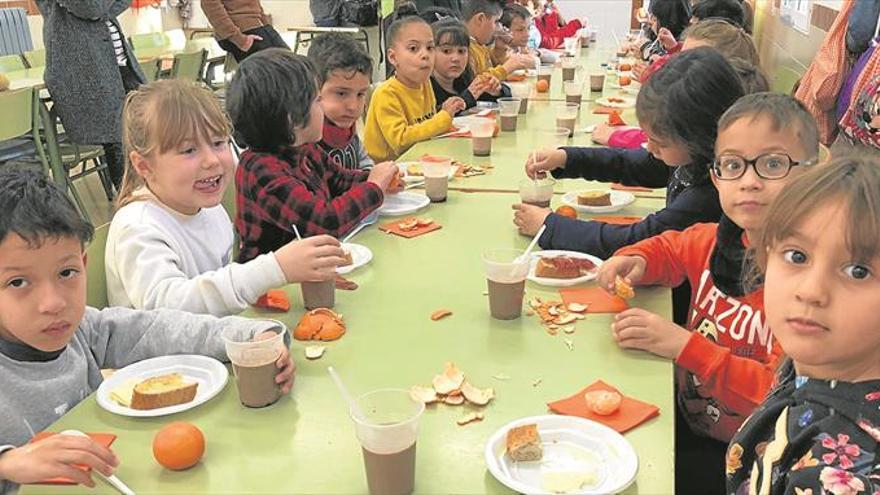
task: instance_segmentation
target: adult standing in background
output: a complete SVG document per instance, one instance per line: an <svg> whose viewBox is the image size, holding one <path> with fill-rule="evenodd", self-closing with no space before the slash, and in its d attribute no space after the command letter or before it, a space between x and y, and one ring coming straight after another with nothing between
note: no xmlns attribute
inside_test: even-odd
<svg viewBox="0 0 880 495"><path fill-rule="evenodd" d="M145 78L116 17L129 8L131 0L36 0L36 4L44 19L43 34L46 56L45 82L67 135L72 142L80 144L98 144L103 146L111 180L118 190L124 172L125 162L121 141L121 116L125 95L145 82Z"/></svg>
<svg viewBox="0 0 880 495"><path fill-rule="evenodd" d="M340 26L341 11L344 0L310 0L309 3L315 26L320 27L336 27Z"/></svg>
<svg viewBox="0 0 880 495"><path fill-rule="evenodd" d="M290 49L276 30L271 26L269 18L263 10L259 0L200 0L200 6L212 27L219 45L234 57L236 61L240 62L248 56L261 50L274 47Z"/></svg>

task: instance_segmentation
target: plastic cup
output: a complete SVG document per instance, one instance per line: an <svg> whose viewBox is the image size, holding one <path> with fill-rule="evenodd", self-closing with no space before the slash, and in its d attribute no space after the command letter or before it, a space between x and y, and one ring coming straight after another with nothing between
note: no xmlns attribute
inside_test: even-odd
<svg viewBox="0 0 880 495"><path fill-rule="evenodd" d="M420 417L425 409L424 403L414 401L407 390L395 389L380 389L363 395L356 400L360 410L366 417L360 417L354 410L350 410L350 415L355 423L356 435L361 445L369 493L373 495L402 495L412 493L414 488L415 476L416 444Z"/></svg>
<svg viewBox="0 0 880 495"><path fill-rule="evenodd" d="M604 73L595 72L590 74L590 86L591 92L602 92L604 87L605 80L606 74Z"/></svg>
<svg viewBox="0 0 880 495"><path fill-rule="evenodd" d="M545 80L549 86L552 80L553 67L552 65L540 65L537 70L537 81Z"/></svg>
<svg viewBox="0 0 880 495"><path fill-rule="evenodd" d="M569 137L569 129L560 127L558 128L553 128L539 131L536 135L537 135L539 139L538 144L543 147L557 148L566 145Z"/></svg>
<svg viewBox="0 0 880 495"><path fill-rule="evenodd" d="M488 285L490 313L492 317L501 320L512 320L521 317L525 283L531 262L527 257L519 258L525 251L516 249L493 249L484 252L482 256Z"/></svg>
<svg viewBox="0 0 880 495"><path fill-rule="evenodd" d="M511 132L516 131L518 116L521 104L521 100L518 98L499 98L497 101L499 105L499 115L501 131L506 132Z"/></svg>
<svg viewBox="0 0 880 495"><path fill-rule="evenodd" d="M564 91L566 98L566 103L571 103L580 104L582 100L583 85L581 81L574 80L576 81L564 82Z"/></svg>
<svg viewBox="0 0 880 495"><path fill-rule="evenodd" d="M316 282L303 282L300 284L302 297L304 306L307 310L322 308L332 309L335 305L335 280L331 280Z"/></svg>
<svg viewBox="0 0 880 495"><path fill-rule="evenodd" d="M573 57L577 55L577 48L579 47L580 41L578 37L571 37L563 39L564 45L564 51Z"/></svg>
<svg viewBox="0 0 880 495"><path fill-rule="evenodd" d="M279 322L279 326L272 329L277 332L275 336L266 340L253 341L251 337L242 335L240 330L230 327L225 329L222 334L227 354L232 363L240 400L244 406L255 408L264 407L275 403L279 398L281 394L279 386L275 382L275 378L278 372L276 361L284 349L284 337L286 330Z"/></svg>
<svg viewBox="0 0 880 495"><path fill-rule="evenodd" d="M574 80L576 72L578 68L579 64L577 59L573 57L563 57L562 60L562 74L563 82L566 82Z"/></svg>
<svg viewBox="0 0 880 495"><path fill-rule="evenodd" d="M511 83L507 85L510 87L512 97L520 100L519 114L524 114L527 112L529 100L531 94L532 88L531 84L524 82L520 83Z"/></svg>
<svg viewBox="0 0 880 495"><path fill-rule="evenodd" d="M468 123L472 138L472 152L474 156L490 156L491 152L492 138L494 134L495 126L495 121L491 119L479 118L474 118Z"/></svg>
<svg viewBox="0 0 880 495"><path fill-rule="evenodd" d="M425 186L426 194L432 203L446 202L448 191L448 187L449 175L452 164L452 159L448 157L429 157L432 158L428 160L422 159L420 164L425 180Z"/></svg>
<svg viewBox="0 0 880 495"><path fill-rule="evenodd" d="M520 182L519 191L522 203L545 208L549 207L552 199L554 187L556 182L552 177L545 177L545 178L533 180L529 179L525 179Z"/></svg>
<svg viewBox="0 0 880 495"><path fill-rule="evenodd" d="M573 103L555 104L556 114L556 127L568 129L568 137L572 137L574 132L576 122L580 105Z"/></svg>

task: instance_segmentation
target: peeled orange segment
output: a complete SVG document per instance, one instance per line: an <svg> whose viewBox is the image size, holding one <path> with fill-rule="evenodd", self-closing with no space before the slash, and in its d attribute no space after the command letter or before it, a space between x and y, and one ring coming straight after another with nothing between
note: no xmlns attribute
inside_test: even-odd
<svg viewBox="0 0 880 495"><path fill-rule="evenodd" d="M465 401L464 395L449 395L442 399L444 403L451 405L462 405Z"/></svg>
<svg viewBox="0 0 880 495"><path fill-rule="evenodd" d="M616 412L620 407L622 400L622 396L616 392L601 390L586 392L584 397L588 406L595 414L602 415L610 415Z"/></svg>
<svg viewBox="0 0 880 495"><path fill-rule="evenodd" d="M433 387L438 394L445 395L449 394L460 389L464 381L464 374L456 367L454 363L448 362L443 373L435 376L432 382Z"/></svg>
<svg viewBox="0 0 880 495"><path fill-rule="evenodd" d="M626 282L625 280L618 276L617 276L615 280L615 291L618 296L624 299L629 299L634 297L635 295L633 287Z"/></svg>
<svg viewBox="0 0 880 495"><path fill-rule="evenodd" d="M419 385L410 387L410 395L412 399L418 402L422 402L425 404L431 404L440 400L434 389L430 387L418 386Z"/></svg>
<svg viewBox="0 0 880 495"><path fill-rule="evenodd" d="M464 382L461 387L461 392L467 401L479 406L484 406L490 402L494 397L494 388L480 389L467 382Z"/></svg>

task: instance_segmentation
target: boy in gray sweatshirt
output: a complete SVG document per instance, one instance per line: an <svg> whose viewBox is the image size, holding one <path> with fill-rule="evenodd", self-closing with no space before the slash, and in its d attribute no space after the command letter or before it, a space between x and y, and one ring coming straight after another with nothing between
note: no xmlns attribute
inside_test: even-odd
<svg viewBox="0 0 880 495"><path fill-rule="evenodd" d="M170 310L140 311L114 307L100 311L85 306L86 290L84 244L90 240L94 229L80 217L67 195L40 173L18 170L0 171L0 358L0 472L0 493L12 492L21 484L62 476L93 488L91 475L71 465L84 464L109 476L119 463L113 452L88 438L57 435L36 444L26 443L97 389L102 380L101 369L122 367L144 359L170 354L191 353L227 360L221 333L228 328L249 339L277 329L278 322L230 317L220 319ZM295 367L286 348L276 363L279 370L276 380L284 394L290 392Z"/></svg>

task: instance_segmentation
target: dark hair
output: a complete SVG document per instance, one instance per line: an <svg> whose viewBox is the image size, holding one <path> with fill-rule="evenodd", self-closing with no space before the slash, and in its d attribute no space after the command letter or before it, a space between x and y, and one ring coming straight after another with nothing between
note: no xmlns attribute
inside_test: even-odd
<svg viewBox="0 0 880 495"><path fill-rule="evenodd" d="M455 46L469 47L470 43L470 37L466 26L461 21L453 19L446 19L432 24L435 46L438 47L442 44L446 45Z"/></svg>
<svg viewBox="0 0 880 495"><path fill-rule="evenodd" d="M692 159L692 169L694 177L708 177L708 165L713 160L718 118L737 100L743 95L743 90L736 73L729 63L714 49L707 47L701 47L681 53L672 58L649 79L638 94L636 109L639 120L647 124L657 136L672 139L685 145Z"/></svg>
<svg viewBox="0 0 880 495"><path fill-rule="evenodd" d="M410 24L417 23L423 23L431 26L427 21L420 16L418 11L414 4L407 2L398 7L394 12L392 17L393 21L388 28L386 34L386 45L389 49L397 40L398 34L402 28Z"/></svg>
<svg viewBox="0 0 880 495"><path fill-rule="evenodd" d="M743 88L744 94L751 94L755 93L766 92L770 90L769 82L765 74L761 69L742 59L736 58L727 59L736 72L741 84Z"/></svg>
<svg viewBox="0 0 880 495"><path fill-rule="evenodd" d="M70 237L78 239L82 244L88 243L92 238L94 231L93 226L82 217L68 195L58 186L39 171L18 167L8 166L0 170L0 212L0 243L11 234L15 234L22 238L30 247L39 247L46 238L54 239Z"/></svg>
<svg viewBox="0 0 880 495"><path fill-rule="evenodd" d="M745 16L742 5L738 0L702 0L693 7L692 17L702 20L709 19L723 19L739 27L744 27L745 20Z"/></svg>
<svg viewBox="0 0 880 495"><path fill-rule="evenodd" d="M486 15L492 17L502 14L503 9L501 4L493 0L466 0L462 7L462 16L465 21L468 21L477 15L481 13Z"/></svg>
<svg viewBox="0 0 880 495"><path fill-rule="evenodd" d="M656 17L660 28L664 27L670 31L674 37L679 38L682 32L686 29L690 22L691 12L689 0L652 0L649 6L649 13Z"/></svg>
<svg viewBox="0 0 880 495"><path fill-rule="evenodd" d="M361 73L372 79L372 59L362 46L349 35L340 33L326 33L315 38L311 43L307 53L308 57L315 66L320 84L324 85L333 71L340 70L349 73Z"/></svg>
<svg viewBox="0 0 880 495"><path fill-rule="evenodd" d="M505 28L510 28L515 17L519 17L528 23L531 16L528 10L524 7L518 4L508 4L503 10L500 22Z"/></svg>
<svg viewBox="0 0 880 495"><path fill-rule="evenodd" d="M315 68L307 58L282 48L273 48L260 51L250 56L240 64L227 89L226 107L232 121L234 131L233 135L239 146L277 154L283 147L295 145L293 129L305 125L309 119L311 106L317 96L317 84Z"/></svg>
<svg viewBox="0 0 880 495"><path fill-rule="evenodd" d="M762 117L768 119L775 133L791 125L795 125L800 143L811 158L816 158L819 153L819 133L815 119L802 103L790 95L768 92L762 92L744 96L735 102L720 118L718 122L718 132L724 131L735 122L747 117L750 122Z"/></svg>
<svg viewBox="0 0 880 495"><path fill-rule="evenodd" d="M421 17L428 23L432 25L438 22L448 20L459 20L459 15L455 12L448 8L442 7L430 7L417 14Z"/></svg>

